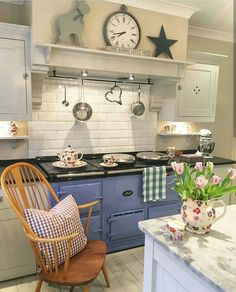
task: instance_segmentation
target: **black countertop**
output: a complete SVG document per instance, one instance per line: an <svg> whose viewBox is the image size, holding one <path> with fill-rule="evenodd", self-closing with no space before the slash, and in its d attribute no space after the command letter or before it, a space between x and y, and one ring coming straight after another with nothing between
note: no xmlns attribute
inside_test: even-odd
<svg viewBox="0 0 236 292"><path fill-rule="evenodd" d="M63 177L63 174L60 179L56 179L54 175L45 169L40 168L40 162L42 166L49 165L56 160L56 157L52 158L53 157L44 157L42 161L41 161L40 157L32 159L24 159L4 160L0 160L0 175L7 166L17 162L27 162L32 164L38 168L45 176L50 182L58 180L63 180L80 179L105 176L116 175L128 174L133 173L141 173L144 167L153 166L155 165L151 164L147 164L137 160L136 165L130 165L124 168L120 166L113 169L108 169L100 166L98 162L102 159L97 157L96 158L92 155L85 155L83 160L88 162L88 169L81 169L78 171L79 175L73 178ZM216 165L229 165L236 164L235 160L215 156L209 160ZM61 171L55 168L54 167L55 173L60 173L65 174L72 171L65 170ZM167 170L171 170L170 161L167 162L169 163L161 164L166 166ZM171 161L178 161L178 156L177 158Z"/></svg>

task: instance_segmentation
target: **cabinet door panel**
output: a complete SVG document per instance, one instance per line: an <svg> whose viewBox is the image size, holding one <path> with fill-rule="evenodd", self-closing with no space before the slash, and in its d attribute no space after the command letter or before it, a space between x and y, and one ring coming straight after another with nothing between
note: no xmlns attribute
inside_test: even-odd
<svg viewBox="0 0 236 292"><path fill-rule="evenodd" d="M112 213L110 218L108 221L110 225L110 232L108 235L108 237L111 242L117 240L122 239L126 239L130 237L137 236L142 234L138 227L138 222L144 220L144 210L142 209L138 209L136 210L131 210L129 211L116 213Z"/></svg>
<svg viewBox="0 0 236 292"><path fill-rule="evenodd" d="M1 76L0 81L0 114L8 114L27 115L27 102L26 81L24 78L24 74L26 73L25 54L25 40L19 40L0 38L0 72Z"/></svg>
<svg viewBox="0 0 236 292"><path fill-rule="evenodd" d="M134 175L129 175L112 177L106 178L105 182L106 206L110 212L115 211L126 210L136 208L143 206L142 183L142 175L136 174Z"/></svg>
<svg viewBox="0 0 236 292"><path fill-rule="evenodd" d="M91 219L89 226L88 236L88 240L102 240L102 223L101 216L92 216ZM81 222L84 228L86 223L87 217L83 217L85 218L81 218Z"/></svg>
<svg viewBox="0 0 236 292"><path fill-rule="evenodd" d="M77 203L81 205L86 204L93 201L102 199L102 183L100 182L93 182L95 183L79 184L60 186L58 196L60 200L63 200L66 196L70 194L73 195L73 196ZM101 207L101 204L98 204L93 207L93 212L100 211ZM88 209L84 209L80 210L80 213L83 214L88 212Z"/></svg>
<svg viewBox="0 0 236 292"><path fill-rule="evenodd" d="M180 212L181 203L177 203L175 204L170 204L162 206L150 207L149 206L148 215L148 219L156 218L173 215L181 213Z"/></svg>
<svg viewBox="0 0 236 292"><path fill-rule="evenodd" d="M216 94L217 90L218 70L218 66L201 64L195 64L187 68L186 74L180 83L180 88L178 96L178 100L177 117L206 117L213 116L215 109Z"/></svg>

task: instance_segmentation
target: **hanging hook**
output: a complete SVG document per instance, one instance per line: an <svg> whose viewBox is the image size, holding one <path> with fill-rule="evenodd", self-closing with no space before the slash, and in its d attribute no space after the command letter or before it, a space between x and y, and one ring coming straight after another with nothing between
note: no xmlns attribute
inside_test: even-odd
<svg viewBox="0 0 236 292"><path fill-rule="evenodd" d="M141 86L139 82L138 91L138 102L140 102L141 88Z"/></svg>

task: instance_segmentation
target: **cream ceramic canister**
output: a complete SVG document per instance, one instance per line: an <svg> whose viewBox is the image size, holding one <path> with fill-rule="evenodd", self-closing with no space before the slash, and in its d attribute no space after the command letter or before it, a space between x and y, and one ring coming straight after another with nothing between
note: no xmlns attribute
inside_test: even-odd
<svg viewBox="0 0 236 292"><path fill-rule="evenodd" d="M226 211L226 207L224 202L222 201L224 200L207 200L209 201L193 200L187 197L187 199L183 201L183 203L181 207L181 212L182 218L184 223L186 223L186 229L191 232L193 233L202 234L208 233L210 231L212 224L225 215ZM222 214L216 218L216 212L214 206L216 202L221 204L224 208Z"/></svg>
<svg viewBox="0 0 236 292"><path fill-rule="evenodd" d="M60 154L61 153L57 153L59 158L61 162L63 162L65 166L73 166L77 161L82 159L83 155L84 154L80 153L71 147L71 145L68 145L68 147L64 149L64 151Z"/></svg>

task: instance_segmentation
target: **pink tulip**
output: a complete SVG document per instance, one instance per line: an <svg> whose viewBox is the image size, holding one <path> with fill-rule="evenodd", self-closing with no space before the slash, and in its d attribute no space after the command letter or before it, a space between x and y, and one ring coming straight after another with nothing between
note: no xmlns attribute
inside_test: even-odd
<svg viewBox="0 0 236 292"><path fill-rule="evenodd" d="M208 181L202 174L200 177L199 175L196 179L195 183L197 187L197 188L201 189L205 187L207 185Z"/></svg>
<svg viewBox="0 0 236 292"><path fill-rule="evenodd" d="M202 171L203 170L203 166L202 162L196 162L195 167L196 170L198 171Z"/></svg>
<svg viewBox="0 0 236 292"><path fill-rule="evenodd" d="M172 168L176 173L180 175L183 174L184 170L184 163L182 163L172 162L171 164Z"/></svg>
<svg viewBox="0 0 236 292"><path fill-rule="evenodd" d="M236 169L232 168L231 167L228 171L229 175L229 177L232 181L236 176Z"/></svg>
<svg viewBox="0 0 236 292"><path fill-rule="evenodd" d="M211 183L214 185L218 185L220 182L220 177L216 175L213 175L211 179Z"/></svg>

